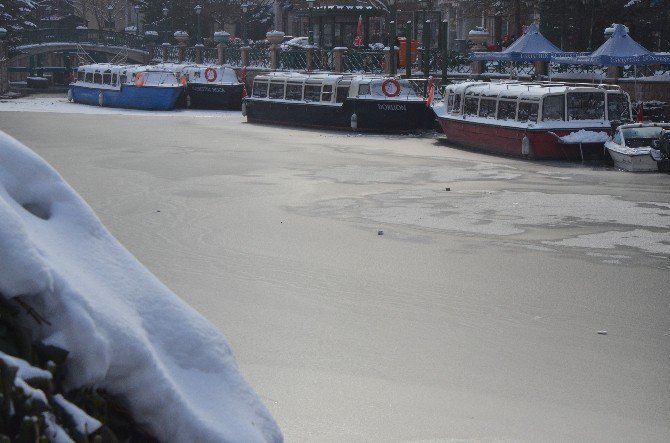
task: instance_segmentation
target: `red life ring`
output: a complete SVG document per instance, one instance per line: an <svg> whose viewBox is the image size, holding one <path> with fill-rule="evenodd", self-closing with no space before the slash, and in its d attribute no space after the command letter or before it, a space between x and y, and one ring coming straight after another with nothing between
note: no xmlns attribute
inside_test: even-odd
<svg viewBox="0 0 670 443"><path fill-rule="evenodd" d="M210 67L206 69L204 73L205 79L209 82L213 82L215 81L217 77L217 73L215 69Z"/></svg>
<svg viewBox="0 0 670 443"><path fill-rule="evenodd" d="M385 80L382 84L382 92L388 97L395 97L399 95L401 91L401 88L399 82L394 78L390 78ZM388 92L387 88L389 84L393 84L395 88L395 92Z"/></svg>
<svg viewBox="0 0 670 443"><path fill-rule="evenodd" d="M135 86L140 87L144 86L145 82L145 80L142 72L138 73L137 73L134 79L134 82Z"/></svg>

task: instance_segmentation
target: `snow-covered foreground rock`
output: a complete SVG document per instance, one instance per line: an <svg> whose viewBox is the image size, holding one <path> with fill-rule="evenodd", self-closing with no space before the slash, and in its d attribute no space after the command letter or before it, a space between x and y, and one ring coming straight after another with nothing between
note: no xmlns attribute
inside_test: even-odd
<svg viewBox="0 0 670 443"><path fill-rule="evenodd" d="M68 388L92 385L126 398L135 419L161 441L204 442L239 441L282 441L281 431L257 396L241 375L226 339L206 320L182 301L151 274L105 229L91 209L47 163L27 148L0 131L0 294L7 299L20 297L51 323L38 325L26 317L33 331L33 338L69 350L66 380Z"/></svg>

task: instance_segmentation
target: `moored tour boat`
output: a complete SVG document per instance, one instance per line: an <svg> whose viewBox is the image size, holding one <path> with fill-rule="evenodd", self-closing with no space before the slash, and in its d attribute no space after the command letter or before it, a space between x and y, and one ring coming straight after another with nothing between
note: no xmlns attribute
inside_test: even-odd
<svg viewBox="0 0 670 443"><path fill-rule="evenodd" d="M615 167L621 169L632 172L652 172L661 170L668 171L670 164L670 123L634 123L619 126L615 131L611 140L607 141L605 145L611 157Z"/></svg>
<svg viewBox="0 0 670 443"><path fill-rule="evenodd" d="M536 159L584 160L603 158L603 143L611 131L611 121L631 120L630 97L617 86L565 84L546 82L525 83L514 81L499 82L465 82L447 86L441 100L434 102L433 107L439 123L448 140L483 151L512 156L525 156ZM594 135L598 137L570 137L576 132Z"/></svg>
<svg viewBox="0 0 670 443"><path fill-rule="evenodd" d="M173 71L180 78L186 78L186 93L183 98L183 106L190 108L207 109L227 109L240 110L244 92L244 83L240 82L235 71L232 67L224 65L189 64L178 64L166 63L155 66L160 68Z"/></svg>
<svg viewBox="0 0 670 443"><path fill-rule="evenodd" d="M246 97L243 104L243 112L249 122L281 124L299 126L342 129L349 128L362 131L387 132L414 132L433 127L434 116L416 83L405 80L378 76L329 74L270 73L271 74L255 76L251 95Z"/></svg>
<svg viewBox="0 0 670 443"><path fill-rule="evenodd" d="M100 106L152 110L170 110L174 108L184 89L184 85L173 72L153 66L100 64L78 66L76 81L69 86L68 98L76 103L80 103Z"/></svg>

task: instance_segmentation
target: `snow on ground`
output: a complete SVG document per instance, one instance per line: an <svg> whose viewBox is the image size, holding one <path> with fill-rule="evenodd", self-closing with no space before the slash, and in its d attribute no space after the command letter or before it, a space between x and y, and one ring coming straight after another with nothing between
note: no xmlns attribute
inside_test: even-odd
<svg viewBox="0 0 670 443"><path fill-rule="evenodd" d="M0 112L50 112L68 114L101 114L124 115L151 116L182 116L187 115L191 117L218 118L242 118L240 111L207 110L185 109L178 109L170 111L151 111L127 109L102 107L73 103L69 102L63 93L63 97L31 97L19 99L5 100L0 100Z"/></svg>
<svg viewBox="0 0 670 443"><path fill-rule="evenodd" d="M194 442L251 441L282 441L282 435L277 425L257 396L241 375L226 339L206 320L169 290L136 260L103 226L91 209L48 163L18 142L0 131L0 293L7 299L19 297L47 318L52 325L30 323L34 338L70 351L65 382L67 388L94 385L127 399L135 419L162 441Z"/></svg>

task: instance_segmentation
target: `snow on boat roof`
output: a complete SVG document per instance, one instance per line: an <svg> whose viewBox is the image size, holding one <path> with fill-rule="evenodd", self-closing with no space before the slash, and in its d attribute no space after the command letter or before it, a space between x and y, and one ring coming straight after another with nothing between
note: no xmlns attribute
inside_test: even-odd
<svg viewBox="0 0 670 443"><path fill-rule="evenodd" d="M474 81L476 82L464 82L448 86L446 91L469 95L479 95L488 97L515 98L523 98L537 100L546 95L570 92L622 92L618 86L606 85L572 84L549 82L522 82L518 81L490 82Z"/></svg>

